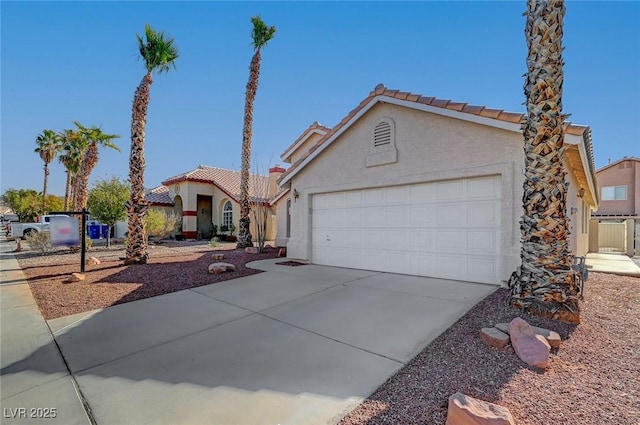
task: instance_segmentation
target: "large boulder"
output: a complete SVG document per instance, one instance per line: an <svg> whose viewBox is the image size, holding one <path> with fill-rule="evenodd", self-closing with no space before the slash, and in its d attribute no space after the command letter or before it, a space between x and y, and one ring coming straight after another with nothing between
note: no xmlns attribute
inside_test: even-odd
<svg viewBox="0 0 640 425"><path fill-rule="evenodd" d="M244 251L245 253L250 254L258 254L259 252L258 247L246 247Z"/></svg>
<svg viewBox="0 0 640 425"><path fill-rule="evenodd" d="M86 265L97 265L101 264L101 261L96 257L93 256L86 260Z"/></svg>
<svg viewBox="0 0 640 425"><path fill-rule="evenodd" d="M513 348L518 356L526 363L530 366L542 368L546 368L548 364L550 349L550 345L543 336L536 334L531 326L526 321L519 317L515 317L509 324L509 334Z"/></svg>
<svg viewBox="0 0 640 425"><path fill-rule="evenodd" d="M219 262L215 263L213 263L208 266L208 272L211 274L218 274L223 273L227 271L235 271L236 269L234 265L229 263Z"/></svg>
<svg viewBox="0 0 640 425"><path fill-rule="evenodd" d="M502 406L476 399L458 392L449 397L448 411L446 425L515 425L515 421L508 409Z"/></svg>

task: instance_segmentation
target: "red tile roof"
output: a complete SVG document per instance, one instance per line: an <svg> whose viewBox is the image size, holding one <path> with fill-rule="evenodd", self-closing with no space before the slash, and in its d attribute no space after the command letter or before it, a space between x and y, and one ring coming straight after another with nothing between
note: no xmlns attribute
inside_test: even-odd
<svg viewBox="0 0 640 425"><path fill-rule="evenodd" d="M328 133L331 129L321 124L316 121L303 131L293 143L283 151L283 155L292 153L288 151L293 149L296 145L299 142L310 132L314 130L318 130L321 132Z"/></svg>
<svg viewBox="0 0 640 425"><path fill-rule="evenodd" d="M239 202L240 196L240 171L225 169L203 165L199 165L196 169L169 178L161 183L166 186L184 181L190 181L214 184L237 202ZM256 196L261 188L268 189L268 176L257 175L251 174L249 181L249 196L257 200L265 200Z"/></svg>
<svg viewBox="0 0 640 425"><path fill-rule="evenodd" d="M524 114L489 108L478 105L470 105L445 99L440 99L433 97L427 97L417 94L387 89L383 84L378 84L360 104L347 115L300 158L288 168L287 172L280 177L280 181L298 169L300 164L344 126L360 111L374 99L378 96L384 96L406 101L459 112L516 124L522 123L525 118ZM595 175L593 152L590 129L586 126L575 125L565 121L565 133L583 136L588 156L589 165L592 175ZM295 145L299 139L287 149ZM310 126L303 134L310 130Z"/></svg>
<svg viewBox="0 0 640 425"><path fill-rule="evenodd" d="M150 204L155 205L166 205L173 206L174 202L169 195L169 188L162 185L155 188L148 190L145 194L145 198Z"/></svg>

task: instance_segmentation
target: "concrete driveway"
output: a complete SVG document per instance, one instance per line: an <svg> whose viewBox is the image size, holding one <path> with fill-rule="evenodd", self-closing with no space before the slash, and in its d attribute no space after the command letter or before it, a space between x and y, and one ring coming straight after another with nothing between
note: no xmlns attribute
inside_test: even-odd
<svg viewBox="0 0 640 425"><path fill-rule="evenodd" d="M97 424L228 424L292 425L333 423L371 393L481 299L495 290L495 286L365 271L310 265L292 267L274 264L279 260L264 260L251 265L267 272L248 277L111 307L103 310L55 319L48 322Z"/></svg>

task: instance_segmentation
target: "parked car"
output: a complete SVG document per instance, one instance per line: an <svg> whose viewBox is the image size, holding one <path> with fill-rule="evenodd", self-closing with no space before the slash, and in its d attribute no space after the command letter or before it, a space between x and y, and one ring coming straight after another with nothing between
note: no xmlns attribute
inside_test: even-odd
<svg viewBox="0 0 640 425"><path fill-rule="evenodd" d="M16 238L21 238L23 239L33 233L41 232L45 232L50 230L50 218L54 216L61 216L59 215L44 215L39 217L37 222L28 223L12 222L8 223L7 233L7 237Z"/></svg>

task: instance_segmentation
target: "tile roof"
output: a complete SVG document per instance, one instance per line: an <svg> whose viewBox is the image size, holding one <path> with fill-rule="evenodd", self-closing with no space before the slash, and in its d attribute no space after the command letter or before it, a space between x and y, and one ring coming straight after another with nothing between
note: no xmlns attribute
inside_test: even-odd
<svg viewBox="0 0 640 425"><path fill-rule="evenodd" d="M308 133L315 130L321 133L327 133L332 129L325 126L316 121L302 132L294 142L288 147L284 150L281 156L282 157L288 154L290 154L293 152L290 152L300 141L306 137Z"/></svg>
<svg viewBox="0 0 640 425"><path fill-rule="evenodd" d="M640 162L640 158L634 157L624 157L616 161L610 163L605 166L604 166L597 170L597 172L600 172L604 170L614 166L622 162L627 161L631 161Z"/></svg>
<svg viewBox="0 0 640 425"><path fill-rule="evenodd" d="M172 206L175 204L169 195L169 188L163 185L154 188L149 190L145 193L145 198L150 204L155 205L168 205Z"/></svg>
<svg viewBox="0 0 640 425"><path fill-rule="evenodd" d="M388 89L383 84L378 84L361 103L348 114L300 158L290 166L286 173L281 176L279 181L283 181L286 177L295 172L308 157L341 129L365 107L371 103L377 96L383 96L415 103L473 115L505 122L519 124L523 123L526 116L522 113L510 112L498 109L491 109L484 106L475 105L432 97L427 97L417 94ZM589 166L591 173L595 173L590 127L577 125L565 121L565 132L583 137L589 160Z"/></svg>
<svg viewBox="0 0 640 425"><path fill-rule="evenodd" d="M225 169L203 165L199 165L196 169L169 178L161 183L166 186L184 181L189 181L213 184L218 187L237 202L240 200L240 171ZM249 196L255 200L265 200L265 198L256 196L261 188L268 189L268 176L257 175L251 174L249 181Z"/></svg>

